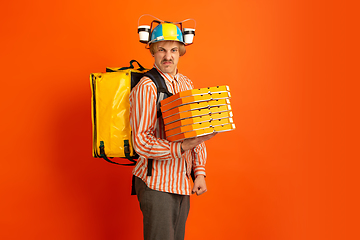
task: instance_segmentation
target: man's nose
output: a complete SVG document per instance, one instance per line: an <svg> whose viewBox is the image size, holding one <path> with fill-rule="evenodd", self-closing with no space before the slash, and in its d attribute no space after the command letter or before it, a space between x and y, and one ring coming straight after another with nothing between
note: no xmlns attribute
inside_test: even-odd
<svg viewBox="0 0 360 240"><path fill-rule="evenodd" d="M165 58L167 59L171 59L171 55L170 51L166 51Z"/></svg>

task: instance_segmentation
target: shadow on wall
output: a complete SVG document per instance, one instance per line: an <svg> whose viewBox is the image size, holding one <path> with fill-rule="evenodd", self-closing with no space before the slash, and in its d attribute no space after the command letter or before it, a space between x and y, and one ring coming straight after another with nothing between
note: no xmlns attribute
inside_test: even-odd
<svg viewBox="0 0 360 240"><path fill-rule="evenodd" d="M55 179L59 194L57 206L62 208L58 220L68 238L72 236L76 239L141 239L142 233L142 218L136 197L130 195L131 189L131 173L132 167L124 167L111 164L101 159L92 158L92 135L91 116L90 87L88 93L70 95L59 104L54 123L54 139L55 143L54 158L54 167Z"/></svg>

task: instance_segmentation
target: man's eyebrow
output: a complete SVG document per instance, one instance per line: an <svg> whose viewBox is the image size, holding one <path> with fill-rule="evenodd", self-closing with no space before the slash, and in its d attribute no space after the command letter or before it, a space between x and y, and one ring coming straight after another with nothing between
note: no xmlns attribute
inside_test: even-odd
<svg viewBox="0 0 360 240"><path fill-rule="evenodd" d="M178 50L180 48L176 46L172 48L169 50L174 50L174 49ZM162 49L163 50L168 50L165 48L160 46L159 45L158 50Z"/></svg>

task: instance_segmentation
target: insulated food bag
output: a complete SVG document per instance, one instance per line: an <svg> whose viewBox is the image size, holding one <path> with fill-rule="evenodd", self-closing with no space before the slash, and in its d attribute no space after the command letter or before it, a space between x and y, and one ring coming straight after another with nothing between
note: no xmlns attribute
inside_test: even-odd
<svg viewBox="0 0 360 240"><path fill-rule="evenodd" d="M130 107L129 98L131 89L136 85L143 76L146 71L139 63L139 69L134 69L132 63L137 61L131 60L130 67L120 68L107 68L105 73L92 73L90 76L91 89L92 95L91 101L92 113L93 143L92 147L93 151L93 157L102 158L113 163L109 158L115 157L126 158L134 163L136 154L133 149L133 145L131 141L131 129L129 119L129 111Z"/></svg>

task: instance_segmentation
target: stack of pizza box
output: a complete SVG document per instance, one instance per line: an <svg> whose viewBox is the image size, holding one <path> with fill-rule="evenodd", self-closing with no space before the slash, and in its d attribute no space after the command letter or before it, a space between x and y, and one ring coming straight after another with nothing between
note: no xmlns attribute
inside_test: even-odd
<svg viewBox="0 0 360 240"><path fill-rule="evenodd" d="M229 131L235 129L235 125L233 121L233 116L230 103L230 90L228 86L215 86L217 87L212 87L188 90L176 94L161 101L161 110L164 121L167 140L172 141L180 141L189 138L206 135L211 133Z"/></svg>

